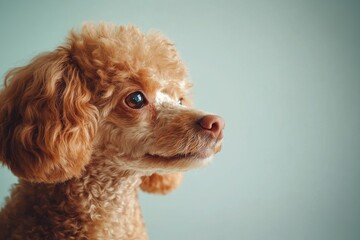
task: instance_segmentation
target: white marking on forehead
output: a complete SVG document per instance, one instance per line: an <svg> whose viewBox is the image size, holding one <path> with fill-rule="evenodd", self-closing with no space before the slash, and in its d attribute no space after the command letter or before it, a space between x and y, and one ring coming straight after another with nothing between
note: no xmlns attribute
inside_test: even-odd
<svg viewBox="0 0 360 240"><path fill-rule="evenodd" d="M184 80L180 82L179 85L182 90L185 90L187 86L188 82L185 80Z"/></svg>
<svg viewBox="0 0 360 240"><path fill-rule="evenodd" d="M156 95L155 103L159 104L166 103L174 104L178 105L178 102L173 99L168 95L160 91L158 91Z"/></svg>
<svg viewBox="0 0 360 240"><path fill-rule="evenodd" d="M166 105L178 108L186 108L185 106L180 104L179 100L171 98L169 95L164 93L160 91L159 90L156 94L155 102L155 106L161 106L165 104Z"/></svg>

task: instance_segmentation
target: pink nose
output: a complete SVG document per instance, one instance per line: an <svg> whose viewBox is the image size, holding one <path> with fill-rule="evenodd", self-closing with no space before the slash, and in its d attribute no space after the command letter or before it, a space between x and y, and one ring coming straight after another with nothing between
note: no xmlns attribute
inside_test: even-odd
<svg viewBox="0 0 360 240"><path fill-rule="evenodd" d="M222 139L222 130L224 129L225 123L223 118L219 116L213 115L206 115L200 119L198 123L202 128L204 130L210 132L213 138L216 139Z"/></svg>

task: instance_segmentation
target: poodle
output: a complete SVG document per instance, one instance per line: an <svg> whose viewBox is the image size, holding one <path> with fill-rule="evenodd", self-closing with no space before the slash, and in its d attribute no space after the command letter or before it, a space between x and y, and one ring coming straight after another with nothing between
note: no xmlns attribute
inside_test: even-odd
<svg viewBox="0 0 360 240"><path fill-rule="evenodd" d="M158 32L143 33L133 26L119 26L103 23L99 24L85 24L80 31L71 31L67 41L55 50L35 57L28 65L13 69L5 76L5 86L0 93L0 162L11 170L19 179L19 183L14 186L0 213L0 239L82 240L89 239L148 239L138 200L138 189L152 193L167 194L180 184L182 173L187 170L206 165L221 148L223 135L224 121L221 117L203 112L192 107L188 94L192 84L187 78L187 72L172 42Z"/></svg>

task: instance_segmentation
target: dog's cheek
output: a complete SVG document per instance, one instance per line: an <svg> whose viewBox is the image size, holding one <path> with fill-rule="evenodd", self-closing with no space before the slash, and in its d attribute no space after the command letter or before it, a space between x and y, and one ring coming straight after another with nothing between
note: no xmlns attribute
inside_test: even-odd
<svg viewBox="0 0 360 240"><path fill-rule="evenodd" d="M99 142L104 142L116 148L118 152L128 156L132 156L136 157L143 156L147 151L149 145L151 145L152 136L153 130L151 121L149 116L142 114L134 115L132 116L128 114L122 114L118 111L113 111L107 118L105 122L102 126L102 140Z"/></svg>

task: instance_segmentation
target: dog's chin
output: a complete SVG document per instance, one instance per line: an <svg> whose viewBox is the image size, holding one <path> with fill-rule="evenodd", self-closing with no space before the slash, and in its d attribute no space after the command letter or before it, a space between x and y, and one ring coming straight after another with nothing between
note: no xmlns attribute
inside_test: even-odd
<svg viewBox="0 0 360 240"><path fill-rule="evenodd" d="M179 154L172 156L166 156L147 154L143 157L143 161L147 162L147 169L153 168L160 172L186 171L195 168L204 167L210 163L215 153L208 154L200 153L195 154Z"/></svg>
<svg viewBox="0 0 360 240"><path fill-rule="evenodd" d="M165 169L178 168L182 170L186 170L188 169L206 166L212 160L213 156L221 150L222 143L219 141L211 147L206 148L196 152L190 153L181 153L173 155L167 156L155 153L148 153L143 156L142 159L147 162L154 166L158 165Z"/></svg>
<svg viewBox="0 0 360 240"><path fill-rule="evenodd" d="M206 159L212 156L214 154L210 154L199 152L201 153L192 153L182 154L178 154L171 156L163 156L156 154L147 154L143 157L149 160L151 160L162 161L171 163L173 161L189 161L194 160L194 161L198 160L202 161L200 160Z"/></svg>

